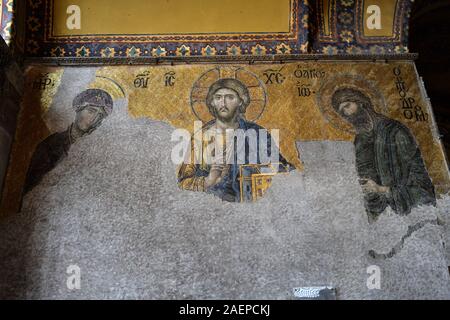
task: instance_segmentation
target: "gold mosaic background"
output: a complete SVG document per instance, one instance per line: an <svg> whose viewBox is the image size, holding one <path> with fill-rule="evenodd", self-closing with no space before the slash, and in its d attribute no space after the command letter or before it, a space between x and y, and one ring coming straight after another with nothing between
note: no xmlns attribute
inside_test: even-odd
<svg viewBox="0 0 450 320"><path fill-rule="evenodd" d="M57 0L52 3L53 36L80 35L135 35L150 34L155 35L170 34L251 33L266 32L270 33L289 32L289 26L291 11L291 0L191 0L176 1L158 0L147 1L137 0L120 1L102 0ZM82 23L80 30L69 30L66 25L67 16L66 11L70 5L78 5L81 11Z"/></svg>
<svg viewBox="0 0 450 320"><path fill-rule="evenodd" d="M102 81L103 77L107 77L119 84L127 97L129 114L135 118L145 117L166 122L177 128L186 128L192 132L194 120L198 120L192 111L190 102L191 90L196 81L213 74L212 70L219 68L222 77L233 77L237 69L248 82L258 83L266 92L268 100L263 113L256 122L267 129L280 129L280 148L283 155L300 170L304 170L295 145L296 141L326 140L353 141L353 135L334 126L324 117L316 101L317 95L322 84L339 75L345 74L349 77L359 77L371 83L385 97L387 109L377 108L387 116L397 120L408 126L417 139L429 173L439 194L447 193L450 189L449 173L440 141L435 138L436 134L433 128L431 112L424 97L422 96L413 62L349 62L340 61L319 62L312 61L281 64L239 65L219 65L207 64L203 65L153 66L115 66L98 68L96 72L97 78L87 87L105 89L115 98L119 98L123 93L108 81ZM60 85L64 67L31 67L27 73L28 83L20 116L2 201L2 213L17 211L21 191L29 161L37 144L51 134L43 121L43 117ZM404 119L400 98L396 86L396 78L392 70L399 66L406 87L408 97L413 97L423 110L430 114L428 121L417 121ZM54 85L44 90L33 89L33 83L44 75L52 79ZM149 79L148 88L135 88L135 78L144 72ZM250 109L246 117L250 120L260 112L256 108ZM166 77L170 74L174 75L173 86L168 85ZM60 108L71 108L70 100ZM252 93L252 96L261 95L261 90ZM313 77L305 77L306 73Z"/></svg>

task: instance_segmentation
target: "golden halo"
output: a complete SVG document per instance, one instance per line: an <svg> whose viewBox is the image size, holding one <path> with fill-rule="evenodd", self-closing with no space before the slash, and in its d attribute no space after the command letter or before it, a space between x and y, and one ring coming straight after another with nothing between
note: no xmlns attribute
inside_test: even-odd
<svg viewBox="0 0 450 320"><path fill-rule="evenodd" d="M387 114L387 106L383 95L375 85L370 81L359 75L350 74L344 73L346 74L338 74L333 77L328 79L323 82L316 96L316 101L319 108L328 123L337 129L354 134L355 132L353 126L342 119L340 115L336 112L332 106L332 100L333 93L342 88L349 88L356 89L360 91L370 98L375 111L383 114Z"/></svg>
<svg viewBox="0 0 450 320"><path fill-rule="evenodd" d="M103 90L107 92L111 95L112 99L115 100L123 98L126 98L126 94L124 90L120 84L114 80L110 78L103 76L96 75L95 80L89 84L88 88L91 89L99 89Z"/></svg>
<svg viewBox="0 0 450 320"><path fill-rule="evenodd" d="M190 96L190 100L191 108L196 118L205 123L214 120L206 104L206 99L210 86L218 80L226 78L230 78L238 80L246 86L250 95L250 103L246 110L245 118L250 121L255 121L259 119L263 113L267 103L267 91L262 81L254 74L241 67L236 67L222 66L207 71L201 75L193 85Z"/></svg>

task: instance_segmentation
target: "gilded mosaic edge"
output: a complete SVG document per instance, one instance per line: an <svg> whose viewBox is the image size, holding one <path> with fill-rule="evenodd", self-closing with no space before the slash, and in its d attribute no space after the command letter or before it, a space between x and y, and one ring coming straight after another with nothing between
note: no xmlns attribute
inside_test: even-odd
<svg viewBox="0 0 450 320"><path fill-rule="evenodd" d="M175 57L136 57L132 58L128 57L103 58L99 57L36 57L24 59L25 64L32 65L37 64L61 66L70 65L82 66L85 65L133 65L187 63L247 63L251 64L268 62L272 63L277 62L281 63L286 62L305 61L309 60L332 61L403 61L401 60L413 61L418 59L418 54L414 53L406 53L404 54L394 54L372 55L367 54L353 55L339 54L335 55L319 54L283 55L272 55L256 56L252 55L230 56L213 56L209 57L205 56Z"/></svg>

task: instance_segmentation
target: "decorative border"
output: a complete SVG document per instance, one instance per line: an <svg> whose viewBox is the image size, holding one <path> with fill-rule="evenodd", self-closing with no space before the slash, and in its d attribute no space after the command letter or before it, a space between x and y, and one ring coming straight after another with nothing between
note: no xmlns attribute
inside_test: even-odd
<svg viewBox="0 0 450 320"><path fill-rule="evenodd" d="M294 5L291 26L295 32L282 34L249 34L209 35L129 36L74 36L62 38L56 38L49 35L51 3L56 0L27 0L27 33L25 55L29 57L55 57L78 58L96 57L107 59L111 58L168 57L188 57L192 56L209 57L217 56L222 57L292 55L315 53L335 56L342 54L347 54L353 57L360 54L369 55L401 54L409 52L407 47L409 18L413 0L397 0L397 9L394 18L394 37L368 37L363 35L363 20L360 16L364 0L330 0L330 35L324 35L323 8L322 0L292 0ZM11 2L18 0L2 0Z"/></svg>
<svg viewBox="0 0 450 320"><path fill-rule="evenodd" d="M28 0L27 13L27 31L26 52L27 56L38 57L101 57L105 58L122 57L154 57L177 56L181 57L194 56L228 56L251 55L299 54L308 52L308 35L309 7L305 0L292 0L291 29L290 33L244 34L184 35L164 35L160 36L152 35L113 35L101 36L97 35L53 37L51 27L51 13L53 0Z"/></svg>
<svg viewBox="0 0 450 320"><path fill-rule="evenodd" d="M303 61L367 61L376 62L399 61L413 61L418 58L418 54L408 53L402 54L391 54L377 55L363 54L357 55L339 54L335 55L319 54L278 55L268 55L255 57L251 55L231 56L200 56L178 57L137 57L133 58L121 57L108 58L94 57L77 58L51 57L42 57L28 58L24 61L26 65L74 66L81 65L100 66L123 65L162 65L166 64L170 65L195 63L216 64L240 64L244 63L252 65L258 63L267 63L272 64L277 63L281 64L290 62Z"/></svg>
<svg viewBox="0 0 450 320"><path fill-rule="evenodd" d="M330 29L333 33L334 30L333 40L328 40L321 35L321 31L320 18L321 12L315 13L316 19L316 23L320 28L313 34L312 49L312 53L320 53L333 55L340 54L347 54L351 55L364 54L372 54L376 55L389 54L400 54L408 52L407 44L409 27L409 17L412 7L413 0L397 0L397 8L394 18L394 37L368 37L363 35L363 29L362 25L363 21L362 13L363 0L336 0L336 30ZM321 10L318 5L316 10ZM316 3L322 1L316 0ZM334 24L330 25L334 28Z"/></svg>
<svg viewBox="0 0 450 320"><path fill-rule="evenodd" d="M102 43L108 43L112 42L123 43L139 43L143 42L148 43L185 42L185 41L192 42L223 42L236 41L237 36L242 42L259 41L271 41L275 40L290 41L297 41L299 33L299 21L297 18L301 9L299 5L299 0L289 0L290 5L289 26L289 32L245 33L224 33L210 34L206 33L192 34L165 34L161 35L155 34L143 34L131 35L127 34L115 35L108 35L94 34L57 36L53 35L53 26L54 4L55 0L46 0L45 31L44 42L60 42L87 43L91 42Z"/></svg>
<svg viewBox="0 0 450 320"><path fill-rule="evenodd" d="M356 25L356 33L357 41L365 44L374 43L387 43L391 42L395 43L401 42L401 38L403 33L403 28L402 19L405 15L407 1L395 0L397 2L395 9L393 25L393 36L379 36L377 37L373 36L369 37L364 35L364 17L363 12L364 0L358 0L356 7L356 16L359 17L358 22Z"/></svg>
<svg viewBox="0 0 450 320"><path fill-rule="evenodd" d="M324 33L325 27L325 23L324 19L325 15L323 13L325 8L323 6L323 0L316 0L316 12L319 29L319 36L318 34L319 41L338 41L337 32L337 16L336 12L337 8L336 2L339 0L329 0L331 8L331 13L329 16L330 22L329 20L330 32L329 36Z"/></svg>

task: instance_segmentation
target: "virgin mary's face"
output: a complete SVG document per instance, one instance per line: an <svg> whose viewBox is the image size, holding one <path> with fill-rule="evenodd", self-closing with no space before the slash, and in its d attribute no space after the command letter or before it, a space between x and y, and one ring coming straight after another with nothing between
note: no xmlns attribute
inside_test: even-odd
<svg viewBox="0 0 450 320"><path fill-rule="evenodd" d="M213 96L211 103L214 108L216 112L217 118L224 121L229 121L233 119L236 115L239 109L242 105L242 101L239 96L233 89L223 88L216 91Z"/></svg>
<svg viewBox="0 0 450 320"><path fill-rule="evenodd" d="M93 127L100 121L104 118L105 114L104 113L99 107L89 105L87 106L77 113L75 122L77 126L81 131L86 132L90 131L92 127Z"/></svg>

